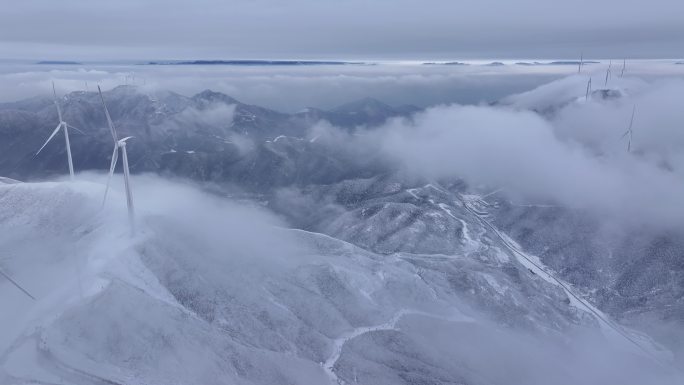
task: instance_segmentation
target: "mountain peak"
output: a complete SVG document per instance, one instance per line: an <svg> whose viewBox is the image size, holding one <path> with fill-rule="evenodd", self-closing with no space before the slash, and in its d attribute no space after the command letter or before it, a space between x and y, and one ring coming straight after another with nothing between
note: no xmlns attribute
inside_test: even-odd
<svg viewBox="0 0 684 385"><path fill-rule="evenodd" d="M218 92L208 89L205 90L196 94L191 98L197 101L216 102L220 102L228 104L242 104L232 97L220 92Z"/></svg>

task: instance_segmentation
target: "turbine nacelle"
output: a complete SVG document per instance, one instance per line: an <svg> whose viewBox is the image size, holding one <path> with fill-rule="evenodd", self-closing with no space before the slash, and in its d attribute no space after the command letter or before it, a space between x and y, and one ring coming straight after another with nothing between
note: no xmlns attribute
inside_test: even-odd
<svg viewBox="0 0 684 385"><path fill-rule="evenodd" d="M125 147L127 141L130 139L134 138L134 136L129 136L119 140L116 142L118 147L120 148Z"/></svg>

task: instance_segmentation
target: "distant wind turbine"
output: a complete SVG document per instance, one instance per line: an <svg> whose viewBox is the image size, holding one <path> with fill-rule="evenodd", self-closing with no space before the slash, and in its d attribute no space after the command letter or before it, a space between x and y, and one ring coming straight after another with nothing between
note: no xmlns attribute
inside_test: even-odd
<svg viewBox="0 0 684 385"><path fill-rule="evenodd" d="M588 99L591 93L592 85L592 78L590 77L588 81L586 91L585 100L589 100Z"/></svg>
<svg viewBox="0 0 684 385"><path fill-rule="evenodd" d="M583 52L581 53L581 57L578 67L578 74L581 73L582 68L583 64Z"/></svg>
<svg viewBox="0 0 684 385"><path fill-rule="evenodd" d="M36 155L38 155L45 147L55 136L58 133L60 129L63 129L64 133L68 162L68 165L71 179L74 180L74 173L72 157L70 146L68 127L78 130L74 127L68 124L64 121L60 106L57 97L55 89L54 83L53 81L53 85L54 103L57 109L59 121L58 125L47 140L43 145L37 152Z"/></svg>
<svg viewBox="0 0 684 385"><path fill-rule="evenodd" d="M117 164L119 150L121 151L124 180L127 201L128 215L132 233L135 233L134 212L134 207L131 189L129 167L126 146L126 142L133 137L129 136L122 139L119 139L115 128L104 100L99 84L98 89L112 137L114 141L114 147L104 196L103 201L103 205L105 204L111 179Z"/></svg>
<svg viewBox="0 0 684 385"><path fill-rule="evenodd" d="M635 113L636 106L634 105L632 111L630 123L627 131L622 135L623 140L626 136L628 139L628 144L627 151L631 153L631 146L633 133L633 129L632 131L634 121Z"/></svg>
<svg viewBox="0 0 684 385"><path fill-rule="evenodd" d="M609 66L606 72L605 83L604 82L604 87L607 87L607 83L612 72L611 70L612 64L612 59L609 64Z"/></svg>

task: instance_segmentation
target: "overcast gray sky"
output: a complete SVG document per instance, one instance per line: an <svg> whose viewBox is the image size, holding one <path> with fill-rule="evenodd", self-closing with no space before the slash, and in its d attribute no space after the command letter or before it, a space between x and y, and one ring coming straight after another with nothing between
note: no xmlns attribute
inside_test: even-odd
<svg viewBox="0 0 684 385"><path fill-rule="evenodd" d="M684 0L342 0L115 0L23 0L5 2L0 13L0 58L33 59L69 59L80 60L206 58L210 59L263 58L416 59L499 58L575 58L583 51L587 57L670 58L684 57Z"/></svg>

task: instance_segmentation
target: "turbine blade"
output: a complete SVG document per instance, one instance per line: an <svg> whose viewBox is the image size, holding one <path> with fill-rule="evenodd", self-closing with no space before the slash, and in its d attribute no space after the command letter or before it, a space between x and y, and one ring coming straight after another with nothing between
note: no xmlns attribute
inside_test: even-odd
<svg viewBox="0 0 684 385"><path fill-rule="evenodd" d="M4 276L5 278L21 291L29 297L34 300L36 300L36 298L32 295L7 274L3 271L0 268L0 275Z"/></svg>
<svg viewBox="0 0 684 385"><path fill-rule="evenodd" d="M62 126L61 122L60 124L58 124L58 125L50 136L39 150L37 151L36 155L38 155L42 150L50 141L58 132L59 130Z"/></svg>
<svg viewBox="0 0 684 385"><path fill-rule="evenodd" d="M63 120L62 114L58 101L55 88L54 81L52 83L54 99L54 103L57 109L58 113L59 121L62 122Z"/></svg>
<svg viewBox="0 0 684 385"><path fill-rule="evenodd" d="M115 142L119 141L118 140L117 134L113 123L106 105L99 85L98 86L98 90L105 112L105 113L110 130L112 136Z"/></svg>
<svg viewBox="0 0 684 385"><path fill-rule="evenodd" d="M118 160L118 146L116 143L112 154L112 158L110 166L110 170L108 176L102 205L104 206L107 196L110 183L112 177Z"/></svg>
<svg viewBox="0 0 684 385"><path fill-rule="evenodd" d="M59 104L57 100L55 100L54 103L57 109L59 121L62 122L63 120L62 112L61 111Z"/></svg>
<svg viewBox="0 0 684 385"><path fill-rule="evenodd" d="M80 133L84 135L85 135L85 132L70 124L67 124L68 127L75 130Z"/></svg>

